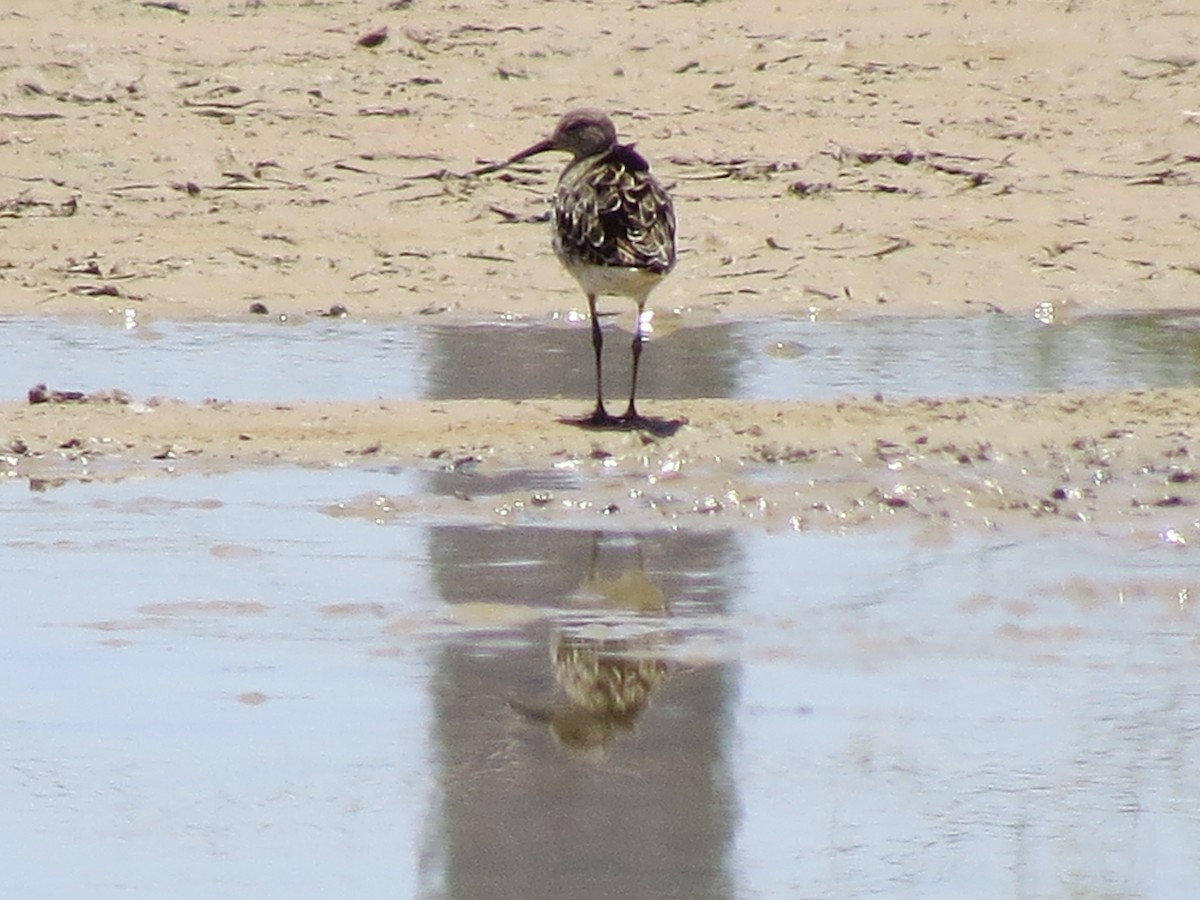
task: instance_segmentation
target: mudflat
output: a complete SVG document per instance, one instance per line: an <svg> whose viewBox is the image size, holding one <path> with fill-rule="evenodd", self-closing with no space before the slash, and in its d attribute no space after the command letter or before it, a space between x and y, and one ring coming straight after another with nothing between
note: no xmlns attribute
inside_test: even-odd
<svg viewBox="0 0 1200 900"><path fill-rule="evenodd" d="M680 264L650 300L677 325L741 316L1014 315L1055 323L1093 313L1189 308L1200 289L1199 118L1194 91L1200 16L1185 0L1005 5L975 0L957 4L645 3L615 13L601 4L498 3L61 3L0 12L4 68L0 80L0 314L133 320L295 318L334 311L370 322L420 315L465 323L577 316L585 301L548 249L547 204L561 161L546 156L485 178L462 175L543 137L563 110L586 104L607 109L674 195L680 222ZM560 422L586 400L268 405L65 401L31 405L14 396L0 407L0 445L9 475L45 478L283 461L322 465L579 466L628 480L593 479L596 507L764 517L795 528L899 517L990 522L1010 512L1052 520L1128 517L1164 533L1194 534L1189 507L1198 499L1191 456L1200 392L1183 390L945 401L780 403L704 400L646 405L648 414L687 421L673 434L588 432Z"/></svg>

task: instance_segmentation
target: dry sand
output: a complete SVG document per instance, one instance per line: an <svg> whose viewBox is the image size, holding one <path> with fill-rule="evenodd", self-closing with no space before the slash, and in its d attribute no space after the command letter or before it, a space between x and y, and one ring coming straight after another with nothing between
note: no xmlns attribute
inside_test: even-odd
<svg viewBox="0 0 1200 900"><path fill-rule="evenodd" d="M1065 318L1094 312L1189 307L1200 289L1200 107L1196 87L1200 16L1191 0L919 4L731 2L587 3L280 2L87 3L58 0L0 13L0 314L240 319L255 302L288 317L341 304L368 322L422 313L451 321L538 320L580 309L583 298L549 253L545 207L560 161L549 158L480 180L454 176L542 137L562 110L584 104L608 108L677 197L681 263L651 301L687 321L751 315L1003 314ZM0 441L10 474L47 479L283 460L322 465L400 463L407 465L592 469L590 507L754 516L797 527L902 517L992 523L1010 513L1059 520L1133 518L1165 535L1196 536L1191 449L1200 393L1182 390L1089 396L895 403L768 404L697 400L647 411L690 420L674 437L583 432L557 422L578 403L474 401L290 407L8 403L0 408ZM368 50L357 39L385 25L387 40ZM559 506L516 494L503 503Z"/></svg>

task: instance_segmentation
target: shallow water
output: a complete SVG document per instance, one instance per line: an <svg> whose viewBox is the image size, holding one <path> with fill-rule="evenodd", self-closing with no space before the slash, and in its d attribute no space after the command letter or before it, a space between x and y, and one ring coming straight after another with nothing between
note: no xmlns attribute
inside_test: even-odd
<svg viewBox="0 0 1200 900"><path fill-rule="evenodd" d="M6 348L6 364L0 371L0 398L17 399L39 381L58 389L93 391L119 387L139 399L160 394L194 402L207 398L246 401L496 398L592 395L591 355L587 324L457 326L408 321L381 325L319 319L300 323L147 323L125 328L93 323L22 317L0 319L0 337ZM813 399L880 394L890 397L1000 395L1065 390L1168 387L1200 384L1200 316L1179 314L1091 317L1049 326L1030 318L991 315L968 318L879 318L839 322L780 319L740 321L682 328L653 338L644 355L641 395L653 398ZM613 328L605 345L608 394L624 397L628 376L629 335Z"/></svg>
<svg viewBox="0 0 1200 900"><path fill-rule="evenodd" d="M1084 532L1014 542L981 534L605 531L484 524L474 519L359 515L365 497L423 495L435 476L408 471L286 470L64 486L42 494L0 486L0 808L0 845L11 848L4 878L13 896L167 896L678 897L1190 897L1200 879L1199 551L1128 532Z"/></svg>

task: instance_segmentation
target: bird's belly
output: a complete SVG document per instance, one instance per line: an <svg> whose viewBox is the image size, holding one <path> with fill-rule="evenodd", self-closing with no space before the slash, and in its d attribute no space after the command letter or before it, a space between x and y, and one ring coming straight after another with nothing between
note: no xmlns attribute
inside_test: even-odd
<svg viewBox="0 0 1200 900"><path fill-rule="evenodd" d="M588 295L616 295L630 297L640 304L644 303L647 296L662 278L662 274L639 268L602 265L584 262L560 256L563 265Z"/></svg>

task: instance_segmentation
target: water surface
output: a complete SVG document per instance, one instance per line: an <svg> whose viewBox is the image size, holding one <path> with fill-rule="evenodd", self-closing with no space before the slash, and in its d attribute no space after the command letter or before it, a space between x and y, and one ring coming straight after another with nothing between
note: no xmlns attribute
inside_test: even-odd
<svg viewBox="0 0 1200 900"><path fill-rule="evenodd" d="M422 495L433 476L415 472L284 470L66 486L44 493L0 486L0 682L0 843L13 849L4 876L13 896L251 896L653 897L1189 897L1200 880L1200 641L1198 551L1132 533L1079 532L1019 540L988 534L695 532L508 526L415 513L378 522L358 510L364 497Z"/></svg>
<svg viewBox="0 0 1200 900"><path fill-rule="evenodd" d="M127 328L92 323L21 317L0 319L0 338L9 349L0 379L0 397L17 399L39 381L59 389L94 391L118 387L138 398L161 394L192 402L208 398L243 401L500 398L592 395L592 361L587 323L536 325L442 325L421 320L371 325L345 320L316 320L294 324L263 322L182 323L154 322ZM887 397L1001 395L1055 391L1200 385L1200 317L1181 314L1097 316L1049 326L1030 318L991 315L966 318L875 318L837 322L776 318L685 327L654 337L643 356L642 396L664 399L700 397L794 400L883 394ZM614 327L605 346L608 391L615 399L625 395L628 378L629 336Z"/></svg>

